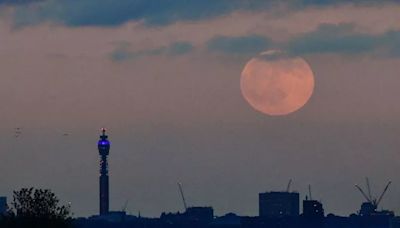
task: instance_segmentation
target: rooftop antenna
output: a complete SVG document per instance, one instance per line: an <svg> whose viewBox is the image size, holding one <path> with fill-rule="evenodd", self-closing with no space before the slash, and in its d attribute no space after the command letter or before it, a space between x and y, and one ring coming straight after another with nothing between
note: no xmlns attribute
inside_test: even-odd
<svg viewBox="0 0 400 228"><path fill-rule="evenodd" d="M129 201L130 200L126 200L122 208L122 212L125 212L126 213L127 208Z"/></svg>
<svg viewBox="0 0 400 228"><path fill-rule="evenodd" d="M181 197L182 197L183 204L186 212L187 209L187 206L186 201L184 195L182 184L179 182L178 181L178 185Z"/></svg>
<svg viewBox="0 0 400 228"><path fill-rule="evenodd" d="M309 183L308 188L309 196L309 200L312 200L312 195L311 186Z"/></svg>

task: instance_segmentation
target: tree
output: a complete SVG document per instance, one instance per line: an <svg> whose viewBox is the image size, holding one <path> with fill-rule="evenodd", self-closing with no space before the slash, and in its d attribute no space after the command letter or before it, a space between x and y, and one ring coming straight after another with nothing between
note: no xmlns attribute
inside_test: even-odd
<svg viewBox="0 0 400 228"><path fill-rule="evenodd" d="M47 189L22 188L21 190L13 192L13 199L12 206L17 217L35 218L48 219L67 219L70 213L70 208L67 206L59 206L59 200L54 193Z"/></svg>
<svg viewBox="0 0 400 228"><path fill-rule="evenodd" d="M4 219L7 223L8 227L68 227L70 223L70 206L59 205L59 200L54 193L47 189L22 188L21 190L13 192L13 199L9 213L8 219Z"/></svg>

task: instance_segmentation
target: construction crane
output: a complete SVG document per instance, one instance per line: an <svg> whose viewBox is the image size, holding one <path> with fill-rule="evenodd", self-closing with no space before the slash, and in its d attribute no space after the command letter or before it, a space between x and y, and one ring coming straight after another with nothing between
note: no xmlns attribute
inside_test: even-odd
<svg viewBox="0 0 400 228"><path fill-rule="evenodd" d="M183 204L186 212L187 209L187 206L186 201L184 195L182 184L179 182L178 181L178 185L181 197L182 197Z"/></svg>
<svg viewBox="0 0 400 228"><path fill-rule="evenodd" d="M292 181L292 179L290 179L287 185L286 192L289 192L290 190L291 185Z"/></svg>
<svg viewBox="0 0 400 228"><path fill-rule="evenodd" d="M366 177L367 194L359 185L355 185L356 188L360 191L363 196L367 201L369 203L376 209L377 209L384 196L387 191L389 187L392 182L390 181L387 183L383 191L380 195L379 197L374 197L372 194L370 186L369 179L367 178Z"/></svg>

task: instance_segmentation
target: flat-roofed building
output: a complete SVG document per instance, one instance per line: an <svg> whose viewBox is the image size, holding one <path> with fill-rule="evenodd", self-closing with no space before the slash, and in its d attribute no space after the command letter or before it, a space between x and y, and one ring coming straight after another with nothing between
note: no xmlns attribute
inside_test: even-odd
<svg viewBox="0 0 400 228"><path fill-rule="evenodd" d="M272 217L295 216L299 216L299 193L295 192L268 192L264 193L259 193L259 217Z"/></svg>
<svg viewBox="0 0 400 228"><path fill-rule="evenodd" d="M323 206L319 201L315 200L303 200L303 216L308 217L319 218L324 217L324 211Z"/></svg>

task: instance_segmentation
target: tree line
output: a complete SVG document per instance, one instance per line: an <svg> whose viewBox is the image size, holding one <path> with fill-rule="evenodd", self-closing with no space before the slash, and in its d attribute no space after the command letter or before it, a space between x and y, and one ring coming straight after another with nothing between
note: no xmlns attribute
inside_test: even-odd
<svg viewBox="0 0 400 228"><path fill-rule="evenodd" d="M27 227L32 228L67 228L71 227L72 217L71 219L70 205L61 205L58 198L51 190L47 189L23 188L13 192L13 198L6 212L0 218L0 227L13 228L23 228Z"/></svg>

